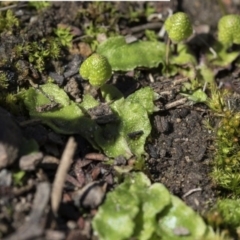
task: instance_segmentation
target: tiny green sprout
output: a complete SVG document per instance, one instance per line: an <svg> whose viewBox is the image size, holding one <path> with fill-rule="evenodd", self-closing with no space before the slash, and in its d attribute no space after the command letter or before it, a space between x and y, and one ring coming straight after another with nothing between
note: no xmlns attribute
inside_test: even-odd
<svg viewBox="0 0 240 240"><path fill-rule="evenodd" d="M224 45L229 46L235 43L236 44L240 44L240 16L238 15L232 14L228 14L230 15L226 15L221 18L218 23L218 40Z"/></svg>
<svg viewBox="0 0 240 240"><path fill-rule="evenodd" d="M165 22L164 26L166 31L167 31L169 37L172 41L174 43L178 43L186 39L191 35L193 31L190 19L189 19L188 15L182 12L178 12L169 17Z"/></svg>
<svg viewBox="0 0 240 240"><path fill-rule="evenodd" d="M84 79L89 80L90 84L95 87L100 87L104 84L105 84L108 79L110 79L110 78L112 74L112 70L111 66L108 61L107 58L102 55L95 53L94 53L84 61L80 67L79 73Z"/></svg>

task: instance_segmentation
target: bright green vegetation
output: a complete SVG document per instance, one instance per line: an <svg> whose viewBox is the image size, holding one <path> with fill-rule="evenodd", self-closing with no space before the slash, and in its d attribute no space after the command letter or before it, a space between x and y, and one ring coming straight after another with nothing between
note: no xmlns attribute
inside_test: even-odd
<svg viewBox="0 0 240 240"><path fill-rule="evenodd" d="M240 44L240 17L239 15L229 14L231 15L226 15L219 20L218 27L218 39L221 43L225 45L230 46L234 43L236 44Z"/></svg>
<svg viewBox="0 0 240 240"><path fill-rule="evenodd" d="M190 100L192 104L200 102L205 103L213 113L219 117L219 125L211 130L217 134L214 140L215 153L212 176L215 183L224 190L218 203L215 207L222 217L224 224L232 226L233 230L240 224L239 209L240 179L239 175L240 169L239 159L240 155L239 139L240 129L240 113L227 108L226 93L218 89L214 81L216 68L229 66L231 64L239 65L239 47L229 52L230 45L240 43L240 17L236 15L228 15L220 19L218 26L218 37L211 47L215 50L215 55L210 52L204 53L204 61L199 62L188 46L182 42L192 34L192 27L188 16L184 13L177 13L167 19L165 23L166 30L173 43L178 43L178 49L174 49L173 45L167 48L165 43L159 41L153 32L146 32L149 41L138 41L127 44L123 36L119 36L114 26L121 17L109 3L94 2L88 4L88 8L79 10L79 18L90 18L89 24L82 29L85 35L84 41L89 43L92 49L97 51L80 66L80 75L92 85L99 88L105 102L100 102L88 94L84 94L82 103L74 103L66 93L55 84L49 82L41 85L38 89L31 87L27 83L35 72L42 74L46 73L51 62L61 57L61 50L71 46L73 36L68 28L56 28L53 36L46 36L38 41L28 42L20 32L20 22L14 15L12 11L0 12L0 36L2 40L0 66L3 70L7 66L11 66L10 72L0 71L0 104L15 114L21 109L24 101L26 109L32 118L37 118L57 132L64 134L80 134L90 142L93 147L107 155L111 160L121 155L127 159L134 157L136 161L135 169L143 170L146 153L144 147L151 131L150 117L156 109L153 102L158 98L150 87L144 87L129 96L124 98L119 90L112 86L104 83L111 78L113 71L132 71L138 68L153 69L165 76L174 76L178 74L188 77L190 81L183 84L181 93ZM217 239L210 228L205 224L203 220L180 200L170 194L164 186L156 183L152 185L143 173L134 173L125 178L124 182L111 193L109 193L105 202L96 215L93 226L100 239L168 239ZM147 7L143 12L136 13L132 7L128 9L131 21L136 21L142 14L146 16L152 12L151 7ZM102 119L97 116L91 115L92 111L103 107L108 108L109 114L106 119ZM29 3L39 11L49 6L49 2ZM96 38L103 32L108 39L100 45ZM187 234L181 237L175 232L181 228ZM10 80L16 84L12 91L8 76L13 76ZM105 19L103 12L109 12L110 16ZM164 58L169 49L168 60ZM15 178L21 180L21 174Z"/></svg>
<svg viewBox="0 0 240 240"><path fill-rule="evenodd" d="M69 27L63 28L65 27L58 27L55 31L55 33L57 36L62 46L66 47L70 47L72 44L73 35L71 34L70 29Z"/></svg>
<svg viewBox="0 0 240 240"><path fill-rule="evenodd" d="M51 2L47 1L29 1L28 4L30 7L33 7L40 11L45 9L46 8L51 6Z"/></svg>
<svg viewBox="0 0 240 240"><path fill-rule="evenodd" d="M99 87L103 85L108 80L109 80L112 74L112 68L108 61L108 59L102 55L95 53L94 53L82 63L82 64L79 71L80 74L84 79L89 80L89 81L92 86Z"/></svg>
<svg viewBox="0 0 240 240"><path fill-rule="evenodd" d="M187 14L182 12L178 12L169 17L165 22L164 25L169 37L174 43L178 43L188 38L193 32L192 25L190 20Z"/></svg>
<svg viewBox="0 0 240 240"><path fill-rule="evenodd" d="M108 193L105 202L99 209L93 221L93 227L100 240L110 240L115 239L119 240L132 239L146 240L150 239L153 240L157 239L168 240L177 240L210 239L214 239L214 234L211 228L205 224L202 218L183 202L178 198L170 194L163 184L157 183L151 184L150 180L142 173L132 173L125 177L124 182L119 185L113 192Z"/></svg>
<svg viewBox="0 0 240 240"><path fill-rule="evenodd" d="M11 10L9 10L5 12L0 12L0 33L4 31L12 31L13 28L14 30L14 28L19 26L19 22L17 18L16 18Z"/></svg>
<svg viewBox="0 0 240 240"><path fill-rule="evenodd" d="M127 71L132 70L138 67L142 67L151 68L156 67L163 62L163 55L165 50L165 46L162 42L140 41L135 42L127 44L124 37L120 36L110 38L101 44L99 46L97 50L98 53L105 56L108 60L113 70L118 71L116 70Z"/></svg>
<svg viewBox="0 0 240 240"><path fill-rule="evenodd" d="M88 114L89 110L101 104L90 95L85 95L82 104L77 104L70 100L66 93L56 85L50 83L41 86L41 91L31 87L26 93L24 101L31 117L40 119L46 124L52 128L57 132L65 134L80 134L84 137L96 148L103 151L110 158L116 157L122 155L128 159L135 154L137 160L141 161L145 153L144 146L145 142L151 131L151 126L149 116L155 110L153 102L156 97L153 91L150 87L146 87L139 90L125 99L121 95L118 91L119 99L115 99L113 103L104 103L109 105L112 113L109 114L110 120L103 125ZM117 90L113 87L104 85L102 95L109 99L115 98ZM48 106L48 110L42 111L38 109L45 107ZM135 133L139 133L136 138L130 136Z"/></svg>
<svg viewBox="0 0 240 240"><path fill-rule="evenodd" d="M217 147L216 151L214 171L213 172L213 176L218 185L228 190L230 190L235 197L239 196L240 192L240 179L239 175L240 167L239 159L240 153L239 140L240 128L240 113L238 112L236 113L228 111L224 113L224 116L221 121L217 131L216 147Z"/></svg>

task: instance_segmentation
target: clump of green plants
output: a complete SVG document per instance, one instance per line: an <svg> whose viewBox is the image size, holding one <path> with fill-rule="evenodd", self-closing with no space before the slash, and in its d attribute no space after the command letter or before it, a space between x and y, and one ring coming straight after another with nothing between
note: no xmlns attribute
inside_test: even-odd
<svg viewBox="0 0 240 240"><path fill-rule="evenodd" d="M0 101L0 106L7 110L13 114L15 114L24 113L24 109L25 109L22 99L22 95L24 94L24 90L19 91L19 93L10 93L6 90L1 92Z"/></svg>
<svg viewBox="0 0 240 240"><path fill-rule="evenodd" d="M62 46L66 47L70 47L72 44L73 35L71 34L70 29L69 27L62 27L60 26L54 31L58 38Z"/></svg>
<svg viewBox="0 0 240 240"><path fill-rule="evenodd" d="M219 212L225 223L232 228L236 228L239 227L240 223L240 199L222 199L224 200L219 200L216 205L216 210L217 208Z"/></svg>
<svg viewBox="0 0 240 240"><path fill-rule="evenodd" d="M141 240L156 239L168 240L171 239L178 240L183 239L187 240L198 239L214 239L215 235L210 227L206 225L202 218L183 202L178 198L170 194L170 193L162 184L158 183L151 184L151 183L147 176L140 172L141 173L133 173L126 176L124 182L119 185L115 190L107 194L105 202L99 209L93 220L93 229L100 240L104 240L117 239L121 240L128 239L137 239ZM182 230L181 234L178 233Z"/></svg>
<svg viewBox="0 0 240 240"><path fill-rule="evenodd" d="M36 10L40 11L45 9L49 7L50 5L51 7L51 2L47 1L29 1L28 4L30 7L34 7Z"/></svg>
<svg viewBox="0 0 240 240"><path fill-rule="evenodd" d="M52 38L44 38L39 42L36 41L32 42L18 42L20 43L14 45L12 49L12 53L15 57L12 62L15 66L17 70L22 71L21 65L19 70L18 67L19 60L25 59L27 60L26 64L31 63L34 68L40 72L44 72L46 65L49 60L58 58L60 55L61 45L58 39ZM8 60L5 61L8 62Z"/></svg>
<svg viewBox="0 0 240 240"><path fill-rule="evenodd" d="M3 90L8 88L8 83L7 74L3 72L0 72L0 89Z"/></svg>
<svg viewBox="0 0 240 240"><path fill-rule="evenodd" d="M214 50L216 55L211 54L207 54L207 60L209 65L215 66L219 66L223 67L227 66L232 63L233 63L234 59L235 61L239 55L239 49L231 49L232 45L235 44L240 44L240 33L239 35L240 27L239 28L240 20L240 15L230 14L224 16L219 20L218 25L218 38L213 47Z"/></svg>
<svg viewBox="0 0 240 240"><path fill-rule="evenodd" d="M9 31L12 32L14 28L19 26L19 21L15 16L11 10L7 10L6 12L2 11L1 13L0 11L0 33L4 31L9 32Z"/></svg>
<svg viewBox="0 0 240 240"><path fill-rule="evenodd" d="M101 2L95 1L97 2L89 2L80 9L78 14L80 18L85 19L89 19L92 24L97 25L100 23L107 26L107 25L111 27L112 26L118 21L119 17L119 15L116 8L112 6L115 3L111 2Z"/></svg>
<svg viewBox="0 0 240 240"><path fill-rule="evenodd" d="M84 28L84 32L85 36L83 40L85 42L89 44L93 52L94 51L97 49L97 48L99 44L99 41L97 40L98 36L102 34L108 37L111 37L116 35L116 31L112 30L109 30L109 28L105 26L98 26L91 22Z"/></svg>
<svg viewBox="0 0 240 240"><path fill-rule="evenodd" d="M238 234L238 230L237 229L240 223L239 205L240 183L239 170L240 172L240 164L239 160L240 156L240 147L239 143L240 129L240 113L236 111L230 110L227 108L228 104L226 102L226 91L218 92L218 98L215 99L215 104L212 103L215 107L218 100L221 107L217 107L217 115L220 115L220 120L215 130L216 136L214 143L215 147L216 147L213 165L213 169L211 174L213 182L219 187L221 191L217 203L209 214L209 216L213 215L213 224L216 224L218 227L221 226L227 227ZM219 216L215 219L214 215L218 215Z"/></svg>
<svg viewBox="0 0 240 240"><path fill-rule="evenodd" d="M88 22L85 24L83 29L84 35L83 41L89 44L92 50L94 51L96 50L99 43L97 39L100 34L104 34L107 37L114 36L116 35L118 31L115 26L119 20L120 16L116 8L117 7L113 7L114 2L102 2L94 1L96 2L91 2L87 3L84 7L79 10L79 14L78 15L81 20L82 18L84 22Z"/></svg>
<svg viewBox="0 0 240 240"><path fill-rule="evenodd" d="M215 161L212 175L217 184L223 188L228 190L237 197L240 193L240 179L239 175L240 167L239 159L240 153L239 139L240 133L240 113L236 112L227 111L223 112L224 116L221 121L217 131L217 138L215 143L217 148L216 150Z"/></svg>
<svg viewBox="0 0 240 240"><path fill-rule="evenodd" d="M140 19L148 17L151 14L155 12L155 10L154 6L151 6L151 3L147 2L146 2L145 6L140 7L136 5L132 2L128 2L126 9L126 13L123 17L122 15L123 18L127 18L129 22L139 22L140 20Z"/></svg>
<svg viewBox="0 0 240 240"><path fill-rule="evenodd" d="M145 151L144 146L147 138L151 131L151 125L149 117L155 110L154 101L158 97L149 86L139 90L125 99L121 93L117 89L110 85L104 85L101 87L102 95L106 97L104 100L109 102L103 103L107 112L107 118L100 118L91 114L94 109L103 107L102 103L98 101L91 95L85 94L82 102L78 104L70 100L66 93L55 84L51 83L41 85L43 93L34 88L30 88L26 93L24 97L24 103L28 110L31 117L41 119L43 123L49 126L57 132L64 134L80 134L85 138L97 149L104 152L110 158L114 158L119 156L123 156L127 159L134 156L137 162L142 162Z"/></svg>

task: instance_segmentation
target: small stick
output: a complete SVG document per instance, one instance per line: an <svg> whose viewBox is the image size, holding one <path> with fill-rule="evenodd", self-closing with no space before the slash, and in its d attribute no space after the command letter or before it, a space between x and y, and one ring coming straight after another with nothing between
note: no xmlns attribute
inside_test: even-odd
<svg viewBox="0 0 240 240"><path fill-rule="evenodd" d="M131 33L137 33L143 31L147 29L147 30L152 29L152 30L156 29L160 29L161 28L163 24L160 22L150 22L152 23L147 23L142 25L130 28Z"/></svg>
<svg viewBox="0 0 240 240"><path fill-rule="evenodd" d="M192 189L190 190L181 197L184 198L190 195L195 192L202 191L202 188L194 188L196 189Z"/></svg>
<svg viewBox="0 0 240 240"><path fill-rule="evenodd" d="M170 91L163 91L158 94L162 95L168 95L172 94L172 93L171 89Z"/></svg>
<svg viewBox="0 0 240 240"><path fill-rule="evenodd" d="M178 100L167 104L165 106L165 110L167 110L183 104L187 101L187 98L182 98Z"/></svg>
<svg viewBox="0 0 240 240"><path fill-rule="evenodd" d="M64 183L66 179L67 173L69 171L72 161L77 145L73 137L70 137L67 143L61 158L61 160L57 170L53 184L51 196L51 204L53 213L56 215L61 201Z"/></svg>
<svg viewBox="0 0 240 240"><path fill-rule="evenodd" d="M28 125L33 125L41 123L41 120L39 119L29 119L31 120L27 120L19 123L20 126L23 127L30 126Z"/></svg>
<svg viewBox="0 0 240 240"><path fill-rule="evenodd" d="M169 61L169 56L171 41L169 37L167 40L166 50L166 54L165 58L166 64L168 67Z"/></svg>
<svg viewBox="0 0 240 240"><path fill-rule="evenodd" d="M185 78L183 78L177 79L172 82L174 86L180 84L189 80L187 77Z"/></svg>
<svg viewBox="0 0 240 240"><path fill-rule="evenodd" d="M0 8L0 13L2 11L6 11L6 10L15 8L19 7L19 8L27 6L28 4L25 3L20 5L19 4L15 4L3 7Z"/></svg>
<svg viewBox="0 0 240 240"><path fill-rule="evenodd" d="M154 83L155 81L151 73L147 76L149 76L149 79L151 83Z"/></svg>
<svg viewBox="0 0 240 240"><path fill-rule="evenodd" d="M84 158L85 159L91 160L102 161L107 161L108 159L105 155L98 153L89 153L85 155Z"/></svg>

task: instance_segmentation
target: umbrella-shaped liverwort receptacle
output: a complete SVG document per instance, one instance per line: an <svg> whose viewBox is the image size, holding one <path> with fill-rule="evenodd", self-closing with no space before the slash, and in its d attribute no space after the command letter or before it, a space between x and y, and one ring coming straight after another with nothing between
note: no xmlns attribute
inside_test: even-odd
<svg viewBox="0 0 240 240"><path fill-rule="evenodd" d="M191 23L191 22L187 14L182 12L178 12L167 18L167 19L164 24L165 29L168 34L168 39L166 51L166 63L168 66L169 56L169 52L170 44L172 41L174 48L173 53L176 54L177 54L177 44L185 40L193 33L193 29Z"/></svg>
<svg viewBox="0 0 240 240"><path fill-rule="evenodd" d="M221 18L218 23L218 40L224 45L228 47L229 47L233 44L240 44L240 16L235 14L228 14L230 15L226 15Z"/></svg>
<svg viewBox="0 0 240 240"><path fill-rule="evenodd" d="M111 77L112 73L112 69L106 57L97 53L94 53L89 57L81 64L79 72L83 79L89 80L89 83L93 86L98 88L105 84Z"/></svg>
<svg viewBox="0 0 240 240"><path fill-rule="evenodd" d="M178 44L176 43L182 42L182 41L187 39L193 32L191 22L187 14L182 12L178 12L169 17L165 22L164 26L167 33L172 42Z"/></svg>

